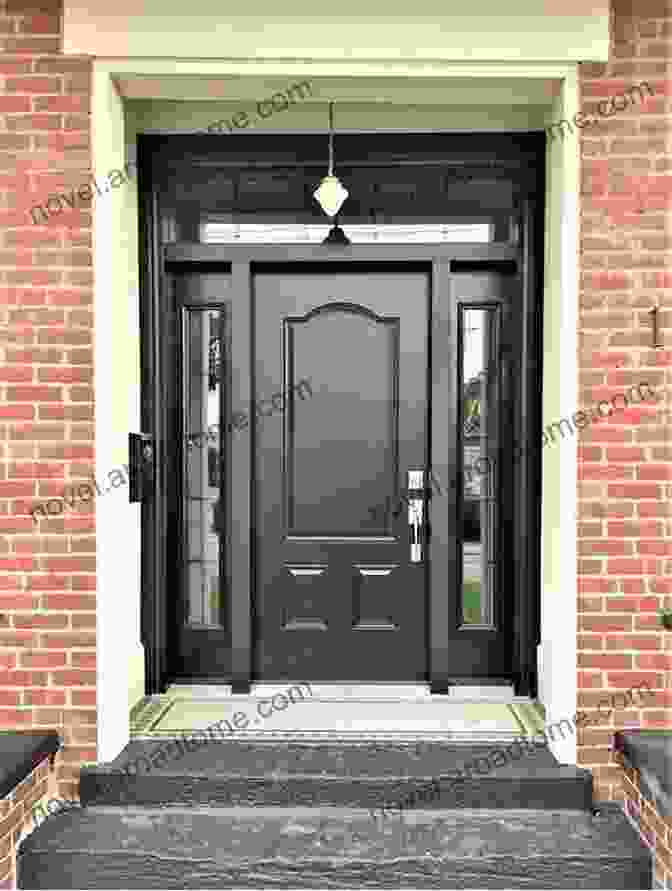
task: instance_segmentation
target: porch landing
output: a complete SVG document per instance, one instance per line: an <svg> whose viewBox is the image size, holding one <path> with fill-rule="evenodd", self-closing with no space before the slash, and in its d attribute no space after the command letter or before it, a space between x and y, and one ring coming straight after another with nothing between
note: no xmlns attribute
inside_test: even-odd
<svg viewBox="0 0 672 891"><path fill-rule="evenodd" d="M218 738L271 740L414 741L437 741L460 743L498 742L526 736L544 740L543 707L527 698L514 696L510 688L464 688L447 696L433 696L425 688L406 685L383 687L296 685L256 685L250 695L233 695L227 687L173 686L165 694L144 698L134 709L131 716L131 738L152 739L217 729Z"/></svg>

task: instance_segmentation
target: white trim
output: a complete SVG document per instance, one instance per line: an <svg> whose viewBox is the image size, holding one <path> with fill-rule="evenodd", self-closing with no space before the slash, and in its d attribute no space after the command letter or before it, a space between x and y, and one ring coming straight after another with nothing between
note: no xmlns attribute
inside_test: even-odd
<svg viewBox="0 0 672 891"><path fill-rule="evenodd" d="M576 69L573 64L471 63L330 60L301 62L269 59L225 60L204 62L160 59L94 60L93 125L92 131L94 170L105 172L123 158L125 152L123 103L113 83L122 74L159 77L187 73L211 76L299 75L327 76L347 72L349 77L475 77L557 78L564 82L564 116L571 119L576 108ZM131 670L129 661L141 655L139 639L139 542L137 506L122 505L113 495L97 504L98 758L106 761L114 757L129 740L127 692ZM125 269L124 273L136 286L119 290L120 273L116 242L131 222L120 204L107 199L97 203L94 212L96 456L97 477L119 463L119 448L126 434L114 428L108 408L116 398L126 398L129 429L137 429L137 391L124 395L115 376L119 358L114 356L112 308L130 292L127 310L136 327L137 269ZM567 482L559 524L563 567L556 599L563 607L542 614L542 646L553 640L553 653L548 648L539 662L543 669L542 696L549 722L572 717L576 708L576 443L562 442L561 470ZM562 297L561 367L576 369L578 157L573 157L572 140L561 148L563 163L550 185L562 208L558 242L551 247L561 255L557 265ZM576 374L563 376L561 403L570 416L576 409ZM570 764L576 761L576 744L572 737L557 755ZM130 618L123 607L134 599ZM548 590L543 595L550 604Z"/></svg>
<svg viewBox="0 0 672 891"><path fill-rule="evenodd" d="M215 60L175 59L136 57L117 59L98 55L94 62L96 71L108 73L111 78L131 77L140 78L151 76L168 78L178 75L188 75L204 77L296 77L339 77L374 79L404 78L461 79L506 78L563 80L576 69L573 63L512 61L506 62L458 62L439 59L401 60L397 58L367 60L347 58L317 59L223 58Z"/></svg>
<svg viewBox="0 0 672 891"><path fill-rule="evenodd" d="M547 724L573 719L577 708L577 546L577 436L550 443L542 451L544 497L548 495L542 528L542 562L541 641L538 651L539 693L546 710ZM560 178L552 192L552 202L547 209L545 307L556 301L552 320L549 312L544 314L545 344L553 343L557 378L545 371L544 386L549 385L549 398L544 400L544 426L563 417L572 417L578 408L577 339L579 272L578 238L580 177L578 140L551 144L550 151L561 152ZM571 121L578 110L578 71L574 68L565 78L557 116ZM549 747L562 763L577 764L576 735L567 738L549 742ZM548 560L549 554L548 542L552 542L552 559Z"/></svg>
<svg viewBox="0 0 672 891"><path fill-rule="evenodd" d="M138 303L137 270L133 268L135 229L123 225L129 202L129 189L119 189L93 202L94 310L94 364L96 480L106 480L110 471L128 462L128 431L138 429L139 391L134 382L138 335ZM97 582L96 615L97 656L97 744L99 760L111 760L129 740L129 693L134 672L144 659L140 639L140 554L139 507L129 503L127 486L95 498ZM92 118L93 170L123 169L124 163L124 105L107 73L93 71L93 102L99 113Z"/></svg>
<svg viewBox="0 0 672 891"><path fill-rule="evenodd" d="M560 59L570 63L607 60L609 47L609 0L597 0L589 5L569 4L560 0L524 0L504 6L496 0L474 0L469 4L442 3L435 0L422 0L411 8L377 2L364 5L353 0L342 0L335 8L293 0L280 9L264 0L225 7L217 0L196 0L187 7L164 0L146 0L140 5L132 0L74 2L66 0L63 9L63 52L113 58L145 56L163 59L195 58L213 61L234 56L250 59L258 56L269 60L340 59L346 64L350 61L401 59L515 62L523 57L541 62Z"/></svg>

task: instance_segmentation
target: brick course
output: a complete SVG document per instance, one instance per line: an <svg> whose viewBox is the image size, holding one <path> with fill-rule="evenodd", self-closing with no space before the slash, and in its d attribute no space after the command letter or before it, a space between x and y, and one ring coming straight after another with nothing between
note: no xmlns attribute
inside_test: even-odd
<svg viewBox="0 0 672 891"><path fill-rule="evenodd" d="M586 403L643 380L651 383L660 395L658 403L616 413L605 423L589 427L579 433L578 535L578 701L587 707L645 678L656 694L624 711L615 710L608 722L611 733L628 726L672 727L669 689L672 676L672 636L659 626L657 610L672 605L672 523L670 517L672 466L672 444L669 423L672 320L672 276L669 271L672 254L672 99L672 4L667 0L615 0L612 7L610 62L579 65L582 111L593 114L599 101L624 92L634 83L647 80L656 93L578 134L581 159L579 340L578 367L580 400ZM617 762L607 746L594 747L594 732L588 727L578 730L578 763L593 770L597 799L622 799L624 795ZM659 304L659 334L669 349L653 350L650 308Z"/></svg>
<svg viewBox="0 0 672 891"><path fill-rule="evenodd" d="M92 545L95 529L94 502L78 504L71 517L40 518L37 526L28 514L29 507L44 496L61 493L65 485L87 479L83 461L94 461L93 421L93 287L82 283L82 271L92 280L91 211L79 202L77 211L50 217L43 225L35 225L29 213L31 206L45 201L49 194L75 188L92 174L90 154L90 59L61 56L61 7L52 0L0 0L0 371L0 529L3 540L0 559L0 728L50 728L58 731L65 745L59 761L60 798L76 797L77 764L95 760L95 560Z"/></svg>

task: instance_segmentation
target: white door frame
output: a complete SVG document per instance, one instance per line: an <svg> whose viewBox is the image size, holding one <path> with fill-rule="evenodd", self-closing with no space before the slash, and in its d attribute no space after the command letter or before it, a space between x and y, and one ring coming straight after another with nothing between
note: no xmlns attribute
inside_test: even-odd
<svg viewBox="0 0 672 891"><path fill-rule="evenodd" d="M134 182L94 202L96 477L127 462L127 432L140 429L137 202L137 190ZM115 757L129 740L129 706L143 694L144 657L140 639L140 529L138 505L130 505L121 491L97 501L97 663L98 759L105 762ZM576 440L567 440L543 452L542 514L541 643L539 649L539 694L549 721L571 719L576 709L576 641L577 607L576 553ZM566 371L576 368L578 270L579 172L577 136L555 140L548 148L545 248L543 426L577 411L577 374ZM93 163L96 177L124 167L127 160L124 101L116 85L117 78L158 79L168 90L176 71L196 77L343 77L343 63L311 60L295 61L252 59L237 61L194 61L138 58L94 61L92 112ZM405 78L405 97L414 78L473 79L498 77L519 78L522 85L546 77L559 87L541 127L561 118L572 120L578 110L576 65L424 62L421 66L396 60L382 61L354 61L346 73L364 84L386 78ZM560 759L568 764L576 762L576 739L572 737L551 745Z"/></svg>

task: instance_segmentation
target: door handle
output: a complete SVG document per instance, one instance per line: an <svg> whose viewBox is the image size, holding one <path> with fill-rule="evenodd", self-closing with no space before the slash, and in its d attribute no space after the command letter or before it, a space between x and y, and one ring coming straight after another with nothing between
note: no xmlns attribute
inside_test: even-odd
<svg viewBox="0 0 672 891"><path fill-rule="evenodd" d="M408 475L408 488L409 492L408 505L408 520L411 534L410 555L410 563L416 563L421 562L423 558L424 504L424 470L409 470ZM423 493L419 498L417 492ZM412 498L410 493L415 493Z"/></svg>

